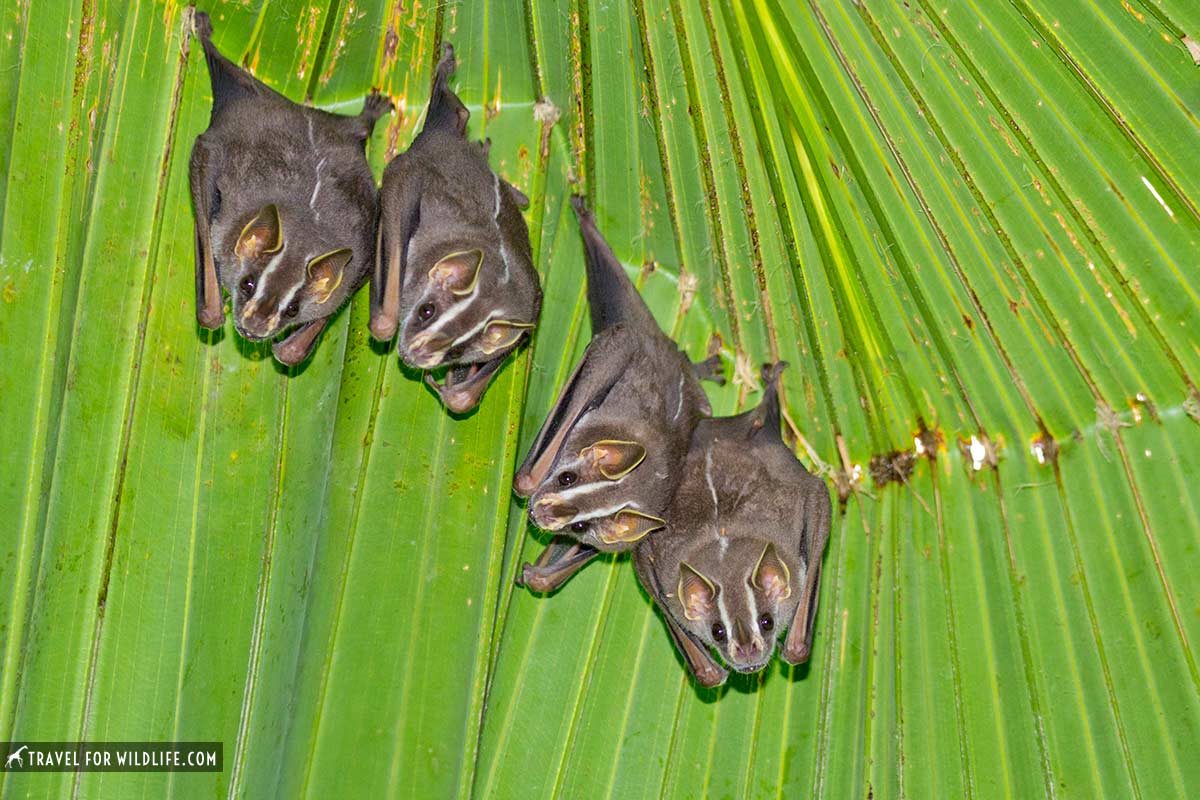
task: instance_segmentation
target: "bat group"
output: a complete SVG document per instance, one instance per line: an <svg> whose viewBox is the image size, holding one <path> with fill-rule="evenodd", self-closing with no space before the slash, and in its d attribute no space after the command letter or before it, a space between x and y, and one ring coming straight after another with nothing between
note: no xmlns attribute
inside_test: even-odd
<svg viewBox="0 0 1200 800"><path fill-rule="evenodd" d="M195 218L197 320L205 329L223 326L227 293L237 333L249 340L271 340L274 358L288 366L308 359L329 320L357 290L370 281L370 332L378 341L395 341L401 360L420 370L451 412L472 410L507 357L530 337L543 299L522 211L528 199L488 167L488 143L467 140L468 110L449 86L456 65L452 47L445 45L434 75L423 127L409 149L389 162L377 192L364 149L376 121L391 111L391 101L373 92L357 116L338 115L294 103L231 62L214 46L209 16L198 11L194 22L211 78L213 105L209 127L197 138L189 166ZM821 561L832 521L826 484L806 471L782 439L778 387L783 362L763 369L765 391L757 407L735 417L715 418L699 380L724 381L718 356L694 364L660 329L580 197L572 198L584 243L592 339L514 477L513 491L528 501L529 518L553 537L534 564L525 564L519 580L535 592L553 592L599 553L631 551L638 579L659 610L688 670L703 687L723 683L730 669L753 673L769 664L782 636L781 656L791 664L806 661L811 648Z"/></svg>

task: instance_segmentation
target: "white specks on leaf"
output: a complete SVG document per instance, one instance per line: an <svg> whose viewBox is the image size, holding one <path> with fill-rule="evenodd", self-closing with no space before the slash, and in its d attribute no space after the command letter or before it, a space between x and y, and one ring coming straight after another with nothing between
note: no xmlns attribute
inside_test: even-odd
<svg viewBox="0 0 1200 800"><path fill-rule="evenodd" d="M1197 66L1200 66L1200 42L1198 42L1189 36L1185 35L1182 39L1182 42L1185 46L1188 52Z"/></svg>
<svg viewBox="0 0 1200 800"><path fill-rule="evenodd" d="M745 352L739 350L735 353L733 381L735 385L744 386L749 391L758 391L761 387L757 370L753 367L749 357Z"/></svg>
<svg viewBox="0 0 1200 800"><path fill-rule="evenodd" d="M699 281L698 277L689 272L681 271L678 282L680 295L680 317L686 314L693 302L697 293Z"/></svg>
<svg viewBox="0 0 1200 800"><path fill-rule="evenodd" d="M536 120L546 127L551 127L558 121L561 116L561 110L551 101L547 98L543 98L534 105L533 113Z"/></svg>
<svg viewBox="0 0 1200 800"><path fill-rule="evenodd" d="M1175 216L1173 211L1167 204L1153 184L1149 181L1147 177L1142 176L1142 182L1151 193L1160 205L1172 219Z"/></svg>

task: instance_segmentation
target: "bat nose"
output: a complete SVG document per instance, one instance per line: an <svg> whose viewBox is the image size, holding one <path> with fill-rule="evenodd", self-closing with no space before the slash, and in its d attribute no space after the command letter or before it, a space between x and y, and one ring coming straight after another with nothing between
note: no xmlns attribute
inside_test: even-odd
<svg viewBox="0 0 1200 800"><path fill-rule="evenodd" d="M427 334L419 334L408 343L406 361L417 368L424 369L431 369L441 364L445 356L444 350L448 341L445 337Z"/></svg>
<svg viewBox="0 0 1200 800"><path fill-rule="evenodd" d="M540 527L547 530L555 530L561 528L578 514L578 509L560 502L552 498L537 501L531 508L530 515L534 522Z"/></svg>
<svg viewBox="0 0 1200 800"><path fill-rule="evenodd" d="M731 654L738 662L757 662L761 657L763 650L763 643L751 633L741 620L737 619L734 624L734 629L731 646Z"/></svg>
<svg viewBox="0 0 1200 800"><path fill-rule="evenodd" d="M743 643L739 642L734 642L732 649L732 654L737 661L747 663L753 663L761 660L762 650L762 645L756 642Z"/></svg>

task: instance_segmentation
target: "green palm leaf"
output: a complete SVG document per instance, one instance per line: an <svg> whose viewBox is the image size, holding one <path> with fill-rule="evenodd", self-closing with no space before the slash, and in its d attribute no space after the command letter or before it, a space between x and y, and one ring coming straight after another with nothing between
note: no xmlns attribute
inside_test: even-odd
<svg viewBox="0 0 1200 800"><path fill-rule="evenodd" d="M349 112L377 85L400 109L369 143L376 168L416 134L438 41L454 41L473 135L492 137L492 165L532 197L528 220L547 299L534 345L502 371L477 412L459 420L366 334L366 296L342 312L308 365L285 375L265 350L194 325L187 156L211 103L206 72L178 3L10 2L0 7L0 512L0 740L223 740L223 773L3 773L0 796L874 796L1189 796L1200 791L1192 744L1200 733L1198 550L1200 251L1200 71L1183 40L1200 40L1200 11L1186 0L847 3L822 0L412 3L277 0L212 6L219 47L288 96ZM756 364L786 358L785 402L801 458L844 497L829 548L813 660L696 691L625 559L600 560L549 599L512 586L518 569L541 545L509 491L512 472L586 342L581 246L566 197L583 190L662 324L697 358L718 333L733 382L710 395L719 414L757 401Z"/></svg>

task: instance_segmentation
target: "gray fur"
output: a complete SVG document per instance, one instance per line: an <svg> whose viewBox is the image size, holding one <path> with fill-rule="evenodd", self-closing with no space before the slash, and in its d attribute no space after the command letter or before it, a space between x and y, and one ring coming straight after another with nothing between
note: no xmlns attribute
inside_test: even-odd
<svg viewBox="0 0 1200 800"><path fill-rule="evenodd" d="M190 176L196 219L198 321L207 328L221 327L224 315L219 286L231 295L235 327L244 338L267 340L292 327L291 336L273 345L276 359L291 365L307 358L328 318L367 280L374 257L374 229L377 213L375 184L363 150L376 120L390 110L390 102L376 93L367 98L362 113L352 118L302 106L272 90L223 56L211 41L212 25L207 13L196 12L196 31L206 56L213 92L213 105L209 128L197 138L191 155ZM280 251L243 257L236 248L241 234L265 207L276 207L284 244ZM316 258L346 248L351 251L338 279L316 284L309 267Z"/></svg>
<svg viewBox="0 0 1200 800"><path fill-rule="evenodd" d="M757 408L735 417L701 420L693 435L682 478L668 514L669 526L640 544L634 556L643 585L663 610L678 645L681 636L719 652L723 662L744 673L761 670L769 663L781 633L790 628L781 653L786 661L797 664L808 659L819 583L820 564L832 521L828 486L802 466L781 438L777 386L781 363L771 371L763 400ZM752 579L769 545L788 571L788 597L773 600ZM689 569L702 576L717 590L708 612L690 620L679 588ZM685 651L684 656L702 684L718 668L707 654ZM716 641L713 624L723 625L726 641ZM770 631L758 623L770 614Z"/></svg>
<svg viewBox="0 0 1200 800"><path fill-rule="evenodd" d="M399 329L398 350L405 363L424 370L450 366L443 385L426 376L451 411L461 413L474 408L499 366L528 336L537 320L541 302L539 279L533 265L527 227L518 205L524 196L489 169L485 146L467 141L465 134L469 112L448 85L455 66L454 50L447 44L436 70L424 126L410 148L390 162L382 179L379 253L372 285L371 333L377 339L390 340ZM454 295L431 278L431 270L450 254L477 251L483 255L472 291L465 295ZM490 325L502 323L514 335L499 348L488 344L486 335ZM419 311L432 306L433 316L425 320Z"/></svg>
<svg viewBox="0 0 1200 800"><path fill-rule="evenodd" d="M631 549L636 541L662 527L694 426L711 411L688 357L663 333L578 197L573 200L584 237L593 338L513 480L516 494L529 498L530 515L535 524L594 550L611 552ZM596 446L607 442L632 443L644 449L644 457L619 477L604 473L595 461ZM542 572L558 565L542 558L536 567L527 567L523 579L535 588L546 585ZM629 522L637 523L631 532L614 539L612 534ZM573 551L575 569L583 565Z"/></svg>

